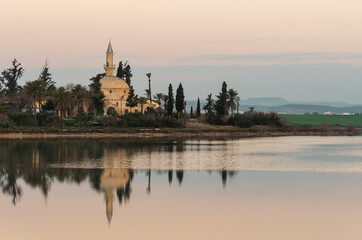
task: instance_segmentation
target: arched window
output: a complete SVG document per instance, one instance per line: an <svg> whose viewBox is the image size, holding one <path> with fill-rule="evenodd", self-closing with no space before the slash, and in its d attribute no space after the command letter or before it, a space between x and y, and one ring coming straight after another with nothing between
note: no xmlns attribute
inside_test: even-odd
<svg viewBox="0 0 362 240"><path fill-rule="evenodd" d="M112 91L112 90L110 90L109 92L111 95Z"/></svg>
<svg viewBox="0 0 362 240"><path fill-rule="evenodd" d="M117 101L116 105L118 108L119 105Z"/></svg>
<svg viewBox="0 0 362 240"><path fill-rule="evenodd" d="M124 93L126 93L126 90L124 90Z"/></svg>

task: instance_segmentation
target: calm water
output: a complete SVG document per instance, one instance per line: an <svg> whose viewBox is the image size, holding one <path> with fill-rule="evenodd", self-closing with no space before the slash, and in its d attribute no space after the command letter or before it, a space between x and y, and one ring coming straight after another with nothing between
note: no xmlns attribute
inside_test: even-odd
<svg viewBox="0 0 362 240"><path fill-rule="evenodd" d="M147 140L44 140L0 141L0 239L185 239L362 239L362 137L284 137L229 140L212 140L163 141Z"/></svg>

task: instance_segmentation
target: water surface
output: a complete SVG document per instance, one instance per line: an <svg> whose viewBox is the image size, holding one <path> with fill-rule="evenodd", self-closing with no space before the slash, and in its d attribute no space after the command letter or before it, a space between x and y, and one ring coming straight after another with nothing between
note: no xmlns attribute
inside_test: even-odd
<svg viewBox="0 0 362 240"><path fill-rule="evenodd" d="M362 239L362 137L280 137L227 140L180 140L176 141L160 140L79 140L71 139L52 140L0 141L0 239L162 239Z"/></svg>

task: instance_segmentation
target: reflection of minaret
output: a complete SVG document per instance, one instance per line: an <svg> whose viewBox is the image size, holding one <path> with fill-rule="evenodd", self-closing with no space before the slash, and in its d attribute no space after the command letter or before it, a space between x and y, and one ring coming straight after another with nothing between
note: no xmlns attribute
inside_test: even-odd
<svg viewBox="0 0 362 240"><path fill-rule="evenodd" d="M100 183L101 189L105 190L106 206L106 212L109 225L110 224L113 214L113 208L114 192L116 189L123 188L128 182L130 178L129 173L127 169L104 169L100 179Z"/></svg>

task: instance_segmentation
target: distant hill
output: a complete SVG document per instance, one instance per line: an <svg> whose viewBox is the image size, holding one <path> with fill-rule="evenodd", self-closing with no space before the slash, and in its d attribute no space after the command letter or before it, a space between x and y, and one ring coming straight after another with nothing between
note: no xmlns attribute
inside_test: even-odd
<svg viewBox="0 0 362 240"><path fill-rule="evenodd" d="M322 105L316 105L296 104L288 104L286 105L273 107L263 106L255 106L255 110L258 111L264 111L281 113L296 114L312 113L316 112L320 114L322 114L326 112L330 112L339 114L346 113L362 113L362 106L342 107L334 107ZM243 111L247 111L249 106L240 106L240 110Z"/></svg>
<svg viewBox="0 0 362 240"><path fill-rule="evenodd" d="M322 114L326 112L331 112L339 114L344 113L362 113L362 105L358 105L350 104L342 102L299 102L301 103L287 101L283 98L277 97L265 97L261 98L249 98L245 100L240 100L240 104L239 111L247 111L250 106L254 106L256 111L271 111L281 113L296 114L300 114L317 112ZM190 112L190 107L193 106L195 112L196 109L197 100L187 100L187 111ZM202 107L206 102L205 100L200 100L202 111Z"/></svg>
<svg viewBox="0 0 362 240"><path fill-rule="evenodd" d="M249 98L245 100L241 100L240 103L242 105L255 106L253 105L266 106L280 106L290 104L292 103L280 97L264 97L262 98Z"/></svg>

